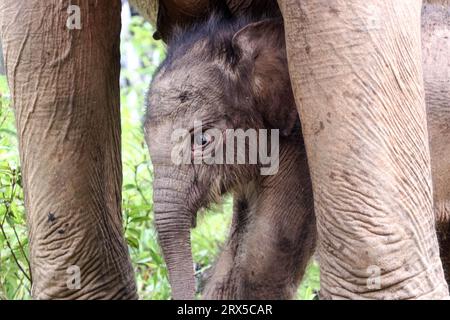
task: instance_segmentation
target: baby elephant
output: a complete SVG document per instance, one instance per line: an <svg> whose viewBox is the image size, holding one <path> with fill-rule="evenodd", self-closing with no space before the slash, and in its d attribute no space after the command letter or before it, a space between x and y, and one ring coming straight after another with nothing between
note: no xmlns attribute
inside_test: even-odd
<svg viewBox="0 0 450 320"><path fill-rule="evenodd" d="M234 211L230 237L217 262L204 291L204 298L241 299L280 299L292 297L313 251L316 241L311 182L293 95L289 79L282 22L278 19L255 22L240 19L229 21L215 16L169 42L168 57L156 76L149 92L146 137L155 169L154 192L155 219L163 252L168 266L174 299L194 298L195 286L190 245L190 231L198 210L230 192L234 194ZM448 281L450 281L450 159L450 66L448 62L448 38L450 31L433 7L425 6L423 12L422 38L424 75L430 140L436 220L441 248L441 256ZM229 135L229 129L240 129L249 133L244 139L249 155L233 142L238 135ZM263 171L268 163L266 152L254 152L270 149L272 157L275 153L279 149L275 170ZM254 139L250 129L267 135L266 139Z"/></svg>
<svg viewBox="0 0 450 320"><path fill-rule="evenodd" d="M155 77L148 95L148 109L145 126L146 138L154 167L154 210L159 239L168 268L174 299L192 299L196 293L190 239L190 228L194 227L197 211L231 192L234 197L233 219L229 238L212 271L203 293L206 299L283 299L292 298L304 273L307 264L314 250L316 238L312 190L299 122L288 72L282 20L270 19L255 22L240 18L229 20L214 16L207 21L171 40L168 45L168 56Z"/></svg>

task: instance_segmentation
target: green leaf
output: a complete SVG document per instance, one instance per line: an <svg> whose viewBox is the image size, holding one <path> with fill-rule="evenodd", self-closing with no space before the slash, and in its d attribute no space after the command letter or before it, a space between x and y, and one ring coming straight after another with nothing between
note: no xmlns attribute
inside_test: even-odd
<svg viewBox="0 0 450 320"><path fill-rule="evenodd" d="M139 249L139 240L136 238L131 236L127 236L126 239L128 244L132 247L136 249Z"/></svg>

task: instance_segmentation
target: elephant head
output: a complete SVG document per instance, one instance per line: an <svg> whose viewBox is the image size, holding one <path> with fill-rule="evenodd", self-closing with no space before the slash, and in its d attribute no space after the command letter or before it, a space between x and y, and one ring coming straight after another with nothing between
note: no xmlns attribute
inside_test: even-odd
<svg viewBox="0 0 450 320"><path fill-rule="evenodd" d="M248 16L259 17L263 15L267 17L281 17L281 13L276 0L217 0L213 1L203 0L166 0L162 1L154 0L128 0L148 21L150 21L158 28L154 35L155 39L161 39L167 42L173 34L177 26L187 27L198 22L211 14L211 12L218 9L227 11L230 15L239 16Z"/></svg>
<svg viewBox="0 0 450 320"><path fill-rule="evenodd" d="M222 195L258 177L260 173L261 164L259 160L254 163L237 164L226 161L206 164L208 155L220 155L231 143L226 132L230 129L280 129L281 135L289 135L298 124L298 117L290 84L286 57L282 19L271 19L254 22L244 18L230 20L214 15L209 20L186 31L180 31L169 44L167 58L158 71L151 85L147 101L148 107L145 126L146 138L155 171L154 186L154 201L155 223L158 231L160 244L169 270L174 299L192 299L195 293L195 283L190 241L190 229L195 223L197 210L215 201ZM242 151L232 147L233 159ZM179 154L188 162L179 161ZM197 122L202 122L202 128L197 128Z"/></svg>

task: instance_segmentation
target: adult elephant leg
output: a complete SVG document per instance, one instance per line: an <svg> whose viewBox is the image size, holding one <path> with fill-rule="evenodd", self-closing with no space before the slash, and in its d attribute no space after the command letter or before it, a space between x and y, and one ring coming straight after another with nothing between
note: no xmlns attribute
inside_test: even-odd
<svg viewBox="0 0 450 320"><path fill-rule="evenodd" d="M318 230L318 251L321 268L321 294L323 298L365 298L382 299L445 298L448 294L439 255L433 211L431 174L421 61L420 19L422 0L337 1L319 0L278 0L284 15L291 77L301 118L313 183Z"/></svg>
<svg viewBox="0 0 450 320"><path fill-rule="evenodd" d="M137 298L133 273L123 235L121 216L121 168L119 90L119 63L120 1L48 1L30 0L26 1L4 0L0 5L1 34L4 48L7 75L15 109L30 239L30 256L33 281L32 294L35 299L116 299Z"/></svg>
<svg viewBox="0 0 450 320"><path fill-rule="evenodd" d="M441 252L441 258L448 283L450 283L450 162L449 156L450 152L450 65L449 61L450 53L449 39L450 35L450 0L425 0L422 12L422 49L425 91L430 139L435 211L438 225L438 235Z"/></svg>

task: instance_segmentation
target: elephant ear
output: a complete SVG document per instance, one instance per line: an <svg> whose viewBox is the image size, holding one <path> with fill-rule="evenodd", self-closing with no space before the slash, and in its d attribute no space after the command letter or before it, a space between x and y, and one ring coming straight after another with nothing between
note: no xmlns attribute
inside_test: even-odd
<svg viewBox="0 0 450 320"><path fill-rule="evenodd" d="M298 114L291 85L287 61L284 28L282 19L269 19L249 24L240 30L233 36L232 43L233 49L237 56L236 68L246 74L250 74L250 80L256 103L257 112L261 114L267 127L271 129L280 129L280 135L287 136L291 134L298 121Z"/></svg>

